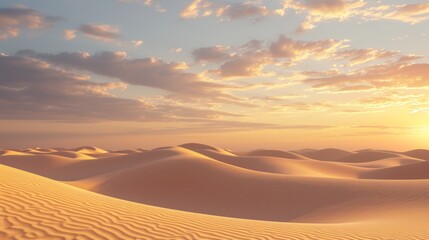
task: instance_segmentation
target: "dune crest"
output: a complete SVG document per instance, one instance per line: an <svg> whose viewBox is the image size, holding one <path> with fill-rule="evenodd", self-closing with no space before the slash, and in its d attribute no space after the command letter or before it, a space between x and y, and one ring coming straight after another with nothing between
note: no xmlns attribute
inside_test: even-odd
<svg viewBox="0 0 429 240"><path fill-rule="evenodd" d="M416 149L414 150L408 151L403 153L404 155L413 157L425 160L429 160L429 150L423 149Z"/></svg>
<svg viewBox="0 0 429 240"><path fill-rule="evenodd" d="M251 156L264 156L277 157L291 159L304 159L304 157L295 153L276 150L268 150L260 149L262 150L257 150L246 153L246 155Z"/></svg>
<svg viewBox="0 0 429 240"><path fill-rule="evenodd" d="M330 161L334 161L338 159L353 155L353 153L339 149L331 148L326 148L328 149L317 150L311 151L313 150L308 150L300 153L300 155L310 158L320 160Z"/></svg>
<svg viewBox="0 0 429 240"><path fill-rule="evenodd" d="M103 154L108 153L108 151L97 147L91 146L82 146L84 147L79 147L71 150L73 151L85 154Z"/></svg>

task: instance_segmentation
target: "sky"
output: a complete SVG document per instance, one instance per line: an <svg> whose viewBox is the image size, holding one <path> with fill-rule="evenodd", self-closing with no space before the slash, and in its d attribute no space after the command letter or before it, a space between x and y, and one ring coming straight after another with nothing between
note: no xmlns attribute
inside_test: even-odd
<svg viewBox="0 0 429 240"><path fill-rule="evenodd" d="M100 146L108 149L147 148L198 142L236 150L322 148L333 147L354 150L370 148L404 150L429 147L429 2L422 0L405 1L393 0L376 1L362 0L269 0L247 1L183 0L174 1L162 0L54 0L22 1L1 0L0 5L0 148Z"/></svg>

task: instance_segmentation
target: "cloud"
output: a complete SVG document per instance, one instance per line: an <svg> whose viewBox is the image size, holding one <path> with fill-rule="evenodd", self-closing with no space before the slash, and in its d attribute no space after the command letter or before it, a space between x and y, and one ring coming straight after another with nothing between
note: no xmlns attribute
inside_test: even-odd
<svg viewBox="0 0 429 240"><path fill-rule="evenodd" d="M336 75L338 74L338 70L334 69L329 69L331 70L321 71L304 71L299 73L299 75L305 76L306 78L311 77L324 77Z"/></svg>
<svg viewBox="0 0 429 240"><path fill-rule="evenodd" d="M0 39L6 39L16 37L19 35L22 29L29 29L34 30L43 29L51 26L62 18L50 16L45 15L42 13L32 9L20 7L16 7L14 8L0 8Z"/></svg>
<svg viewBox="0 0 429 240"><path fill-rule="evenodd" d="M429 19L429 3L423 4L414 4L392 5L381 5L373 7L368 8L362 11L360 15L363 19L368 20L393 20L411 24L416 24L420 22L425 21Z"/></svg>
<svg viewBox="0 0 429 240"><path fill-rule="evenodd" d="M180 15L182 18L189 19L207 16L210 16L213 12L214 11L210 8L212 5L210 2L202 0L193 0L190 4L185 7L181 12Z"/></svg>
<svg viewBox="0 0 429 240"><path fill-rule="evenodd" d="M69 29L65 29L67 30L64 30L64 38L67 40L72 40L76 38L76 30Z"/></svg>
<svg viewBox="0 0 429 240"><path fill-rule="evenodd" d="M0 108L2 112L2 118L11 119L29 119L82 120L82 121L99 119L112 120L139 119L144 106L137 101L114 98L108 94L107 90L126 86L119 83L94 83L89 81L87 76L72 73L53 68L45 62L23 57L9 56L0 56L0 68L3 75L0 82L1 100ZM112 114L112 112L117 112L121 114Z"/></svg>
<svg viewBox="0 0 429 240"><path fill-rule="evenodd" d="M214 46L195 49L192 54L196 62L219 63L220 65L218 70L212 70L211 72L219 75L224 78L241 77L268 76L274 75L273 72L264 71L264 66L278 64L291 66L291 65L309 58L319 60L335 56L338 51L347 46L345 40L339 41L330 39L318 41L296 41L281 34L276 41L266 43L258 40L252 40L242 46L236 47Z"/></svg>
<svg viewBox="0 0 429 240"><path fill-rule="evenodd" d="M334 107L331 103L323 102L288 102L290 103L286 103L279 105L278 104L275 108L279 111L309 111L313 112L318 111L325 111Z"/></svg>
<svg viewBox="0 0 429 240"><path fill-rule="evenodd" d="M302 22L300 26L297 30L299 32L310 30L314 28L317 23L327 20L334 20L343 21L359 13L359 9L366 5L366 2L362 0L284 0L284 9L294 9L299 13L304 12L307 14L306 19Z"/></svg>
<svg viewBox="0 0 429 240"><path fill-rule="evenodd" d="M260 76L264 75L263 69L265 65L272 63L272 59L264 52L258 52L250 54L241 56L228 61L224 63L220 67L220 75L225 78L238 77L245 77Z"/></svg>
<svg viewBox="0 0 429 240"><path fill-rule="evenodd" d="M275 96L255 97L251 98L258 102L262 101L265 102L272 104L274 102L283 102L287 100L299 98L307 98L307 96L306 95L292 94L285 94L281 95Z"/></svg>
<svg viewBox="0 0 429 240"><path fill-rule="evenodd" d="M212 119L224 116L238 116L234 114L208 109L200 109L163 102L159 103L149 103L143 99L139 100L114 97L109 90L126 88L126 84L119 82L96 83L91 81L88 76L74 73L57 68L43 61L21 56L12 56L0 55L0 70L2 74L0 81L0 110L2 119L47 120L72 121L80 122L93 121L192 121L200 119Z"/></svg>
<svg viewBox="0 0 429 240"><path fill-rule="evenodd" d="M173 48L169 51L176 53L180 53L184 50L181 48Z"/></svg>
<svg viewBox="0 0 429 240"><path fill-rule="evenodd" d="M375 87L370 85L366 85L362 84L363 85L356 85L348 86L344 86L338 89L338 92L359 92L366 91L375 90Z"/></svg>
<svg viewBox="0 0 429 240"><path fill-rule="evenodd" d="M188 65L183 62L167 62L159 59L151 58L143 58L129 59L126 52L103 52L92 55L85 52L64 52L57 54L47 54L39 53L29 50L25 50L17 52L17 55L40 59L48 62L54 65L70 69L88 72L107 77L118 79L129 84L150 87L165 90L169 94L177 98L186 98L193 101L196 99L205 99L205 101L221 103L233 104L242 106L247 105L239 98L231 95L225 92L225 90L237 88L236 86L209 81L200 74L193 73L187 71Z"/></svg>
<svg viewBox="0 0 429 240"><path fill-rule="evenodd" d="M375 60L388 59L399 56L399 52L383 50L375 49L371 48L369 49L350 49L341 51L337 53L337 57L350 60L349 61L348 65L353 66L365 63L371 61Z"/></svg>
<svg viewBox="0 0 429 240"><path fill-rule="evenodd" d="M339 41L331 39L326 40L314 41L297 41L289 38L284 35L280 35L277 41L270 43L269 49L273 57L278 58L285 58L289 59L293 61L300 61L311 57L319 60L328 58L340 48L345 47L344 43L348 41Z"/></svg>
<svg viewBox="0 0 429 240"><path fill-rule="evenodd" d="M259 18L270 15L283 15L284 11L281 9L269 10L266 6L262 5L261 1L250 1L227 4L223 3L214 3L209 1L201 0L194 0L184 8L181 12L180 16L185 19L193 19L197 18L210 16L214 15L218 17L222 18L222 20L236 20L246 18Z"/></svg>
<svg viewBox="0 0 429 240"><path fill-rule="evenodd" d="M104 24L84 24L80 26L79 30L86 35L92 38L105 41L111 41L119 39L119 29L116 27L110 25Z"/></svg>
<svg viewBox="0 0 429 240"><path fill-rule="evenodd" d="M128 40L123 40L119 34L120 30L119 28L111 25L103 24L82 24L77 30L71 29L65 29L64 34L65 39L70 40L76 38L76 31L82 33L86 36L96 40L107 42L119 43L122 45L131 45L135 47L139 47L143 45L144 41L140 39Z"/></svg>
<svg viewBox="0 0 429 240"><path fill-rule="evenodd" d="M281 12L270 10L265 6L262 5L261 2L241 2L237 3L229 4L225 6L221 7L216 10L216 14L217 16L226 18L228 20L235 20L245 18L254 17L258 18L270 15L280 15L284 14Z"/></svg>
<svg viewBox="0 0 429 240"><path fill-rule="evenodd" d="M359 125L355 126L351 126L351 128L365 128L382 129L397 129L401 130L402 129L406 130L407 129L411 129L412 127L393 126L379 125Z"/></svg>
<svg viewBox="0 0 429 240"><path fill-rule="evenodd" d="M419 108L415 108L411 110L411 113L415 114L420 113L429 113L429 107L417 107Z"/></svg>
<svg viewBox="0 0 429 240"><path fill-rule="evenodd" d="M79 52L71 53L65 52L57 54L45 54L26 51L20 51L17 55L25 55L42 59L56 65L63 66L74 69L88 71L100 75L115 78L134 85L141 85L166 90L175 93L187 95L204 95L210 93L213 88L221 88L221 85L210 82L203 81L199 75L192 73L186 71L187 65L182 62L167 62L153 58L149 58L129 59L126 52L103 52L93 55L83 52Z"/></svg>
<svg viewBox="0 0 429 240"><path fill-rule="evenodd" d="M335 113L337 114L376 113L386 112L385 111L390 108L396 108L407 109L411 112L415 109L424 107L427 103L427 100L424 94L415 93L415 91L406 89L394 90L386 89L381 90L370 93L372 95L362 95L362 97L359 97L350 101L341 102L336 104L336 107L339 108Z"/></svg>
<svg viewBox="0 0 429 240"><path fill-rule="evenodd" d="M134 40L130 42L134 45L132 46L138 47L142 46L144 42L143 40Z"/></svg>
<svg viewBox="0 0 429 240"><path fill-rule="evenodd" d="M318 23L331 20L344 21L354 17L364 21L385 20L395 20L411 24L415 24L429 19L429 3L415 4L396 4L384 5L377 3L374 7L374 4L370 5L365 0L285 0L283 5L285 10L291 9L296 11L296 13L306 15L305 20L300 25L296 32L308 31L315 28Z"/></svg>
<svg viewBox="0 0 429 240"><path fill-rule="evenodd" d="M358 105L364 106L368 108L383 109L391 107L404 106L411 106L416 107L426 103L426 97L422 94L409 94L401 92L384 92L368 98L362 98L358 101Z"/></svg>
<svg viewBox="0 0 429 240"><path fill-rule="evenodd" d="M338 40L330 39L311 41L303 41L295 40L284 35L280 35L275 41L266 41L252 40L238 47L217 45L210 47L197 48L192 53L195 62L218 64L218 68L207 70L206 73L226 79L231 78L239 78L277 76L292 83L292 81L312 84L313 88L325 90L332 92L350 92L373 91L383 87L383 83L386 87L409 87L413 85L407 80L402 80L403 84L392 80L392 76L397 72L403 75L415 75L414 87L419 80L423 84L417 70L411 70L410 62L420 59L420 56L410 55L403 55L399 52L373 48L363 49L352 49L348 44L349 40ZM326 60L345 61L345 63L335 64L328 70L322 71L304 71L295 73L286 77L279 74L285 67L290 68L306 60ZM385 64L371 66L361 69L348 68L346 75L339 70L344 67L352 67L373 61L377 61ZM241 86L247 89L252 86ZM410 74L405 73L409 68ZM394 76L399 79L404 77ZM415 66L413 68L424 68ZM382 76L384 74L389 76Z"/></svg>
<svg viewBox="0 0 429 240"><path fill-rule="evenodd" d="M426 4L411 4L399 6L396 12L394 12L391 16L392 19L398 20L414 24L425 20L429 19L429 3L424 3Z"/></svg>
<svg viewBox="0 0 429 240"><path fill-rule="evenodd" d="M263 4L262 1L250 1L231 3L220 3L203 0L194 0L181 11L181 17L185 19L192 19L210 16L216 16L224 20L236 20L246 18L253 18L258 19L266 16L275 15L283 16L287 10L293 10L298 14L305 14L305 19L295 31L302 32L315 28L318 23L333 20L341 22L353 18L357 18L365 21L382 20L394 20L412 24L415 24L429 19L429 4L425 3L419 4L391 4L389 5L371 4L364 0L284 0L282 9L270 9Z"/></svg>
<svg viewBox="0 0 429 240"><path fill-rule="evenodd" d="M224 61L231 58L231 54L227 53L228 48L220 45L215 45L217 46L199 48L192 51L192 55L195 61L198 62L219 62Z"/></svg>
<svg viewBox="0 0 429 240"><path fill-rule="evenodd" d="M221 120L217 121L211 121L203 123L199 123L186 127L171 128L157 129L137 129L131 132L124 133L126 134L149 134L153 133L162 134L169 134L173 133L178 134L203 133L233 132L263 130L271 129L280 130L301 130L310 131L330 129L335 127L328 125L284 125L265 123L252 122L236 121L230 121Z"/></svg>
<svg viewBox="0 0 429 240"><path fill-rule="evenodd" d="M313 88L318 89L340 90L348 87L359 86L367 86L376 89L408 88L429 88L429 64L425 63L411 63L410 61L418 58L414 56L405 56L396 61L397 62L375 65L371 66L351 72L347 74L338 74L328 77L314 78L310 78L303 81L305 83L311 84Z"/></svg>

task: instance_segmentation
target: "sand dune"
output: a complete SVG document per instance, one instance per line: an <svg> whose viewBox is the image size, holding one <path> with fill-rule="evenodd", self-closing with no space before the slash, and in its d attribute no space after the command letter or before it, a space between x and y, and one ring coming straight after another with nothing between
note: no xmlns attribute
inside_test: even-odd
<svg viewBox="0 0 429 240"><path fill-rule="evenodd" d="M203 144L191 143L173 147L164 147L151 150L142 149L109 151L94 147L14 150L1 150L0 155L0 204L0 239L54 239L59 236L74 239L74 234L80 234L83 239L179 239L258 239L263 236L269 239L429 239L428 222L429 218L429 163L426 150L415 150L403 153L373 150L351 152L335 149L296 151L258 150L245 153L238 153Z"/></svg>
<svg viewBox="0 0 429 240"><path fill-rule="evenodd" d="M400 211L391 214L387 217L375 221L334 224L309 224L270 222L218 217L171 210L116 199L86 191L35 175L0 165L0 208L2 212L0 219L0 239L7 239L322 239L426 239L429 234L425 223L428 219L427 214L411 210L404 214ZM410 222L411 217L416 221Z"/></svg>
<svg viewBox="0 0 429 240"><path fill-rule="evenodd" d="M421 149L418 149L409 151L402 153L407 156L408 156L425 160L429 160L429 150Z"/></svg>
<svg viewBox="0 0 429 240"><path fill-rule="evenodd" d="M22 155L20 156L24 155L25 156L31 155L33 154L22 151L6 150L0 150L0 156L11 156Z"/></svg>
<svg viewBox="0 0 429 240"><path fill-rule="evenodd" d="M96 159L96 158L89 155L84 154L80 152L69 151L65 150L66 151L60 151L49 153L52 155L56 155L68 158L79 160L91 160Z"/></svg>
<svg viewBox="0 0 429 240"><path fill-rule="evenodd" d="M0 164L9 166L20 169L40 175L55 179L56 179L58 175L59 180L63 175L68 173L64 172L58 171L64 167L75 163L76 161L75 159L57 155L48 155L44 154L30 155L23 155L17 154L19 155L0 156ZM73 175L74 173L69 174Z"/></svg>
<svg viewBox="0 0 429 240"><path fill-rule="evenodd" d="M411 164L380 169L373 171L362 174L365 178L382 179L393 179L391 180L400 179L429 179L429 161L420 162Z"/></svg>
<svg viewBox="0 0 429 240"><path fill-rule="evenodd" d="M218 153L224 155L234 156L235 154L224 149L219 148L207 145L196 143L186 143L188 144L183 144L178 146L184 148L203 154L210 153L215 152L213 153Z"/></svg>
<svg viewBox="0 0 429 240"><path fill-rule="evenodd" d="M299 155L295 153L282 151L276 150L256 150L248 153L245 155L252 156L262 156L277 157L291 159L305 159L304 157Z"/></svg>
<svg viewBox="0 0 429 240"><path fill-rule="evenodd" d="M323 162L316 160L310 159L297 155L292 155L293 158L285 158L288 154L281 154L283 157L278 157L280 151L264 151L265 156L251 156L255 152L243 153L239 156L233 155L229 153L225 154L219 151L205 150L197 150L203 155L212 159L231 165L251 170L272 173L284 174L296 176L315 176L331 177L335 178L340 177L356 177L362 169L358 167L345 165L332 162ZM271 157L268 153L274 153Z"/></svg>
<svg viewBox="0 0 429 240"><path fill-rule="evenodd" d="M335 161L340 162L354 163L365 162L369 162L377 160L395 157L397 157L400 155L396 154L387 152L377 151L367 151L363 152L360 152L353 154L348 155L340 158L336 158Z"/></svg>
<svg viewBox="0 0 429 240"><path fill-rule="evenodd" d="M84 146L82 147L81 147L73 149L71 150L73 151L85 154L104 154L109 152L105 150L97 147L89 146Z"/></svg>
<svg viewBox="0 0 429 240"><path fill-rule="evenodd" d="M43 154L47 153L56 152L56 150L54 149L45 149L38 147L34 148L29 148L22 151L23 152L38 154Z"/></svg>
<svg viewBox="0 0 429 240"><path fill-rule="evenodd" d="M388 157L388 158L371 161L366 161L354 163L347 163L347 165L351 166L355 166L367 168L373 168L380 169L398 166L406 165L426 161L424 160L408 157Z"/></svg>
<svg viewBox="0 0 429 240"><path fill-rule="evenodd" d="M375 181L365 181L295 177L284 176L276 174L262 173L232 166L211 159L190 157L185 158L175 157L145 164L138 167L100 177L90 180L100 183L89 190L107 195L142 203L195 212L231 217L277 221L294 221L298 218L303 219L310 217L319 222L324 222L326 215L314 216L313 212L329 206L332 211L338 211L348 216L348 210L356 211L361 206L365 206L365 210L370 212L387 205L404 205L410 199L416 198L415 204L426 204L429 200L429 192L424 195L416 195L416 192L421 193L429 188L429 182L421 183L406 184L397 182L388 183ZM343 209L334 207L350 201L356 202L353 209L346 205ZM267 204L269 208L260 208L261 204ZM370 201L371 205L367 206Z"/></svg>
<svg viewBox="0 0 429 240"><path fill-rule="evenodd" d="M134 150L120 150L110 151L110 153L117 153L126 155L131 154L138 153L146 151L147 150L132 149Z"/></svg>
<svg viewBox="0 0 429 240"><path fill-rule="evenodd" d="M310 158L320 160L334 161L341 158L352 155L353 153L339 149L331 148L327 148L329 149L315 150L314 151L308 150L300 153L300 155Z"/></svg>

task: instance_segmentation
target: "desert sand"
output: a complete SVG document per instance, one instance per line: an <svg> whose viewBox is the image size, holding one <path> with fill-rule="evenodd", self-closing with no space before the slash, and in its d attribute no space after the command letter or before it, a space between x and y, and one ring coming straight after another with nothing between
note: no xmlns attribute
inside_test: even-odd
<svg viewBox="0 0 429 240"><path fill-rule="evenodd" d="M41 148L0 150L0 239L387 239L429 239L429 150L418 150L400 152L376 150L346 151L334 148L317 150L310 149L291 151L263 149L246 152L236 152L202 144L191 143L178 146L156 148L152 150L140 149L110 151L95 147L41 149Z"/></svg>

